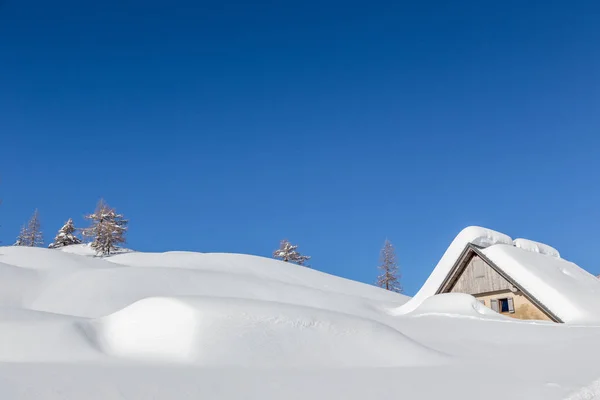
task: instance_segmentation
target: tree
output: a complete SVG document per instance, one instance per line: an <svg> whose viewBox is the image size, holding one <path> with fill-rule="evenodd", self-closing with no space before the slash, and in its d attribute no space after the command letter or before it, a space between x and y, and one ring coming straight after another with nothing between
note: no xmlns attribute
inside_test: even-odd
<svg viewBox="0 0 600 400"><path fill-rule="evenodd" d="M84 217L91 221L91 226L82 230L83 235L87 237L94 238L90 246L100 255L109 255L117 249L119 244L125 243L126 241L124 236L127 230L128 221L124 219L123 215L118 213L101 199L98 203L95 212Z"/></svg>
<svg viewBox="0 0 600 400"><path fill-rule="evenodd" d="M52 249L54 248L58 248L81 243L81 240L74 235L76 229L74 226L71 217L63 226L59 231L54 240L48 247Z"/></svg>
<svg viewBox="0 0 600 400"><path fill-rule="evenodd" d="M390 241L386 239L380 253L380 264L378 268L383 272L378 277L377 282L377 286L395 292L402 293L403 289L399 281L398 265L394 247Z"/></svg>
<svg viewBox="0 0 600 400"><path fill-rule="evenodd" d="M26 236L26 227L23 225L21 228L20 232L15 243L14 242L13 246L25 246Z"/></svg>
<svg viewBox="0 0 600 400"><path fill-rule="evenodd" d="M40 223L38 210L36 209L34 212L27 225L22 227L19 235L14 245L17 246L21 246L38 247L43 245L43 236Z"/></svg>
<svg viewBox="0 0 600 400"><path fill-rule="evenodd" d="M293 245L287 240L282 240L280 243L280 248L273 252L273 257L280 259L285 262L290 262L295 263L299 265L305 265L304 263L312 257L308 256L302 255L296 250L298 247L297 245Z"/></svg>

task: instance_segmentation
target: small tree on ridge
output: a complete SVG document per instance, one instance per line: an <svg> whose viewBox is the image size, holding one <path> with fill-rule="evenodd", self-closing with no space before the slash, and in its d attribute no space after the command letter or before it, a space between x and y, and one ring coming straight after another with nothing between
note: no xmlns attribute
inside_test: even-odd
<svg viewBox="0 0 600 400"><path fill-rule="evenodd" d="M81 243L81 240L74 235L76 229L71 218L63 225L63 227L59 231L54 240L48 247L52 249L54 248L58 248Z"/></svg>
<svg viewBox="0 0 600 400"><path fill-rule="evenodd" d="M83 235L87 237L94 238L90 246L100 255L109 255L117 249L118 245L126 242L124 235L126 234L128 222L122 214L117 214L116 211L107 204L101 199L98 203L95 212L84 217L91 221L91 226L82 231Z"/></svg>
<svg viewBox="0 0 600 400"><path fill-rule="evenodd" d="M395 292L402 293L403 289L399 281L398 265L394 247L390 241L386 239L380 254L380 264L378 268L382 271L378 277L377 282L377 286Z"/></svg>
<svg viewBox="0 0 600 400"><path fill-rule="evenodd" d="M19 246L37 247L43 245L43 236L40 223L38 210L36 209L34 212L27 225L22 227L16 242L14 245Z"/></svg>
<svg viewBox="0 0 600 400"><path fill-rule="evenodd" d="M312 257L308 256L302 255L296 250L298 247L297 245L293 245L287 240L282 240L280 243L280 248L273 252L273 257L281 260L285 262L290 262L295 263L299 265L305 265L305 262L309 260Z"/></svg>

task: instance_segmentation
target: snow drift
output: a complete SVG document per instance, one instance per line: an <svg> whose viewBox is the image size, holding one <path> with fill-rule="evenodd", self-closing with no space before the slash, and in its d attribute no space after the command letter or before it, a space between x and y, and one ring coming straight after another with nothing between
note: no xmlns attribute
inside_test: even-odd
<svg viewBox="0 0 600 400"><path fill-rule="evenodd" d="M434 315L441 316L460 317L486 319L508 320L508 317L499 314L482 304L474 297L468 294L456 293L446 293L430 297L426 299L414 310L406 315L409 316L429 316Z"/></svg>
<svg viewBox="0 0 600 400"><path fill-rule="evenodd" d="M298 367L302 366L343 367L383 367L439 364L446 359L438 352L430 349L408 338L400 332L384 324L350 315L298 306L250 300L184 297L180 298L148 298L135 303L118 312L90 323L88 332L103 352L112 356L136 360L159 361L217 366Z"/></svg>

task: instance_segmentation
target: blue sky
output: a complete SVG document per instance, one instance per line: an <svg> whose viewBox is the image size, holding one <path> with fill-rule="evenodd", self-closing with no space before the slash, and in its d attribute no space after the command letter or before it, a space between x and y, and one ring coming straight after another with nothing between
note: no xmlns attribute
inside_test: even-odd
<svg viewBox="0 0 600 400"><path fill-rule="evenodd" d="M81 225L100 197L130 218L129 247L145 251L186 250L248 253L269 256L282 237L298 243L319 270L369 283L375 281L379 251L386 237L395 243L407 294L416 292L455 235L466 225L479 225L551 244L566 257L595 273L600 273L596 254L599 240L600 102L600 6L599 2L517 1L330 2L294 1L277 2L127 1L82 2L76 1L3 0L0 4L0 198L0 240L9 245L35 208L39 209L47 241L69 216Z"/></svg>

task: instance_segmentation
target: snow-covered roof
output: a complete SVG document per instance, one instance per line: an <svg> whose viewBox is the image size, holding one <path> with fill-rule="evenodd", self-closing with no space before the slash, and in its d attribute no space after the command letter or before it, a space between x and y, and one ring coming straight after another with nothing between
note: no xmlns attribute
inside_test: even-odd
<svg viewBox="0 0 600 400"><path fill-rule="evenodd" d="M486 228L471 226L462 230L452 242L423 286L411 300L396 310L396 314L405 314L416 310L425 300L437 293L466 250L474 247L489 260L511 280L562 321L567 323L594 324L600 323L600 280L574 263L561 258L559 252L551 246L525 239L512 240L509 236Z"/></svg>
<svg viewBox="0 0 600 400"><path fill-rule="evenodd" d="M481 250L484 255L514 281L524 288L527 292L564 322L575 323L600 323L600 280L574 263L560 258L504 244L497 244Z"/></svg>
<svg viewBox="0 0 600 400"><path fill-rule="evenodd" d="M474 226L470 226L465 228L455 237L430 275L422 287L410 301L400 307L396 311L397 314L405 314L413 311L426 299L434 295L440 287L465 249L467 245L472 244L476 245L480 247L484 247L499 243L512 244L512 239L508 236L490 229Z"/></svg>

